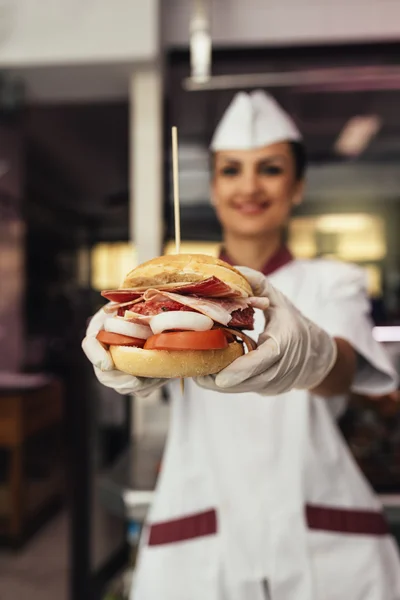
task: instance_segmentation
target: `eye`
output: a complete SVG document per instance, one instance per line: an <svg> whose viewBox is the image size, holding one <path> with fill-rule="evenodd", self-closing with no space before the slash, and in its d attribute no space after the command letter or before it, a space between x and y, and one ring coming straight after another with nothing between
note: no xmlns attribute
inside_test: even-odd
<svg viewBox="0 0 400 600"><path fill-rule="evenodd" d="M262 164L261 163L258 170L260 175L275 176L282 174L283 170L283 169L280 165Z"/></svg>
<svg viewBox="0 0 400 600"><path fill-rule="evenodd" d="M239 174L240 169L236 166L232 165L228 165L221 168L220 173L221 175L229 177L233 177Z"/></svg>

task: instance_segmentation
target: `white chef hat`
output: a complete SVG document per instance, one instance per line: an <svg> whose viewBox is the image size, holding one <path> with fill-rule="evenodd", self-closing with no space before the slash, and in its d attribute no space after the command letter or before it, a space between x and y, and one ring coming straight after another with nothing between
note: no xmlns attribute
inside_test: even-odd
<svg viewBox="0 0 400 600"><path fill-rule="evenodd" d="M255 91L249 94L244 92L237 93L223 116L213 136L210 147L211 151L228 150L246 150L258 148L282 141L300 141L302 136L291 118L278 104L273 97L262 91Z"/></svg>

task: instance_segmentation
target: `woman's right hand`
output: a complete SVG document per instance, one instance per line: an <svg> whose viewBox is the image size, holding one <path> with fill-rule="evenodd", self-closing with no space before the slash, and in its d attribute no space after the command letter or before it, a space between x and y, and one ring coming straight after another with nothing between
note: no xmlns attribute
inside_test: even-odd
<svg viewBox="0 0 400 600"><path fill-rule="evenodd" d="M86 332L86 335L82 342L82 347L85 354L93 365L95 374L99 382L121 394L135 394L141 396L146 396L166 383L168 379L139 378L116 370L110 353L96 338L98 332L104 328L104 323L108 316L102 307L91 319Z"/></svg>

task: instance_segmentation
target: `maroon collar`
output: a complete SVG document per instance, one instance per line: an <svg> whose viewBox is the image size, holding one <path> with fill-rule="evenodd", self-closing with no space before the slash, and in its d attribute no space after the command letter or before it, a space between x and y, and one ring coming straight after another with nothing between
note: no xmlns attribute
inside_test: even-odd
<svg viewBox="0 0 400 600"><path fill-rule="evenodd" d="M269 275L292 261L294 258L287 246L282 245L278 251L270 258L261 270L264 275ZM222 249L220 253L219 258L229 264L233 265L233 262L223 249Z"/></svg>

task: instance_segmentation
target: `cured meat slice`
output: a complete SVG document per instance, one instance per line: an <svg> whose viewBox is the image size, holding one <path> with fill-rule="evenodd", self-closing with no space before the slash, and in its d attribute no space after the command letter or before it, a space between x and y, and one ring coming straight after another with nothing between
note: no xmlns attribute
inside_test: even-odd
<svg viewBox="0 0 400 600"><path fill-rule="evenodd" d="M196 296L186 296L179 294L151 289L144 294L144 300L155 300L164 297L177 302L209 317L215 322L227 325L231 319L231 312L239 308L246 307L247 303L243 306L243 299L235 300L213 300L204 298L200 298Z"/></svg>
<svg viewBox="0 0 400 600"><path fill-rule="evenodd" d="M193 283L176 283L163 285L156 287L160 291L166 291L174 293L196 295L209 298L239 298L243 295L239 290L213 276L205 280ZM123 302L137 299L146 292L148 288L133 288L131 289L126 289L106 290L102 292L102 296L112 301L119 302Z"/></svg>

